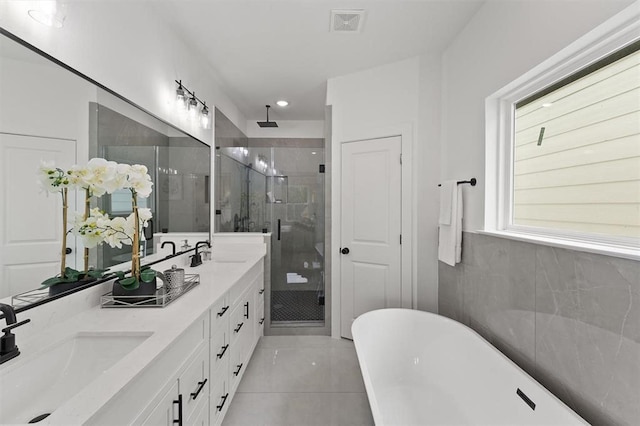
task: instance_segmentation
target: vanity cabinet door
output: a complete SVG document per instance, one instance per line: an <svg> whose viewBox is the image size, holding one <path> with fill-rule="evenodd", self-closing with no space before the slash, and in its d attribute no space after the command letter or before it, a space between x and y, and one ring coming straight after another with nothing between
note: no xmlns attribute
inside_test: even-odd
<svg viewBox="0 0 640 426"><path fill-rule="evenodd" d="M142 424L146 426L170 426L174 425L174 420L176 423L181 420L180 416L182 411L180 404L182 403L178 390L178 382L176 379L172 385L159 402L148 417L144 421Z"/></svg>
<svg viewBox="0 0 640 426"><path fill-rule="evenodd" d="M209 371L208 352L205 345L202 345L195 358L186 368L179 378L179 392L183 395L182 400L183 418L187 419L191 417L199 405L200 401L207 399L209 394Z"/></svg>

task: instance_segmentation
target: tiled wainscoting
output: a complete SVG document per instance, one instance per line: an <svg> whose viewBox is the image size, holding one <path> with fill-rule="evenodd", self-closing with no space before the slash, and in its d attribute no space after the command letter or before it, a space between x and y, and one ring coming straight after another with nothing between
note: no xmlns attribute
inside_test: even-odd
<svg viewBox="0 0 640 426"><path fill-rule="evenodd" d="M471 233L463 233L463 261L454 268L439 262L439 312L473 328L508 356L593 425L638 424L640 415L640 262L618 258L544 246Z"/></svg>

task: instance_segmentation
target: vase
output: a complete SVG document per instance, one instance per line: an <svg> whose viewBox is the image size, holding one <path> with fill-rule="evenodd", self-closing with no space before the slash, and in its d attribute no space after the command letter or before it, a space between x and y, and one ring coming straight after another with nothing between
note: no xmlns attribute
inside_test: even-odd
<svg viewBox="0 0 640 426"><path fill-rule="evenodd" d="M114 300L122 303L140 305L156 304L156 277L150 282L145 282L140 280L138 289L132 290L128 290L122 287L119 280L115 280L113 284L112 293Z"/></svg>
<svg viewBox="0 0 640 426"><path fill-rule="evenodd" d="M60 294L65 293L73 289L81 287L97 280L96 278L88 277L77 281L69 282L65 282L56 284L49 287L49 296L54 296Z"/></svg>

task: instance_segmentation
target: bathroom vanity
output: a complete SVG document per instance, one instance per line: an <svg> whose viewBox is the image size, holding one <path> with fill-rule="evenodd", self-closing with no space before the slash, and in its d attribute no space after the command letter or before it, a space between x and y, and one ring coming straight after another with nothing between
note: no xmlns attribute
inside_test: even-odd
<svg viewBox="0 0 640 426"><path fill-rule="evenodd" d="M61 313L65 305L39 312L40 307L19 314L19 319L32 318L29 331L16 333L20 356L0 366L0 423L26 423L39 416L50 413L40 424L149 424L212 425L221 423L259 338L263 334L264 312L264 258L266 251L265 243L217 244L213 242L213 259L195 268L185 268L187 274L199 274L201 283L166 308L100 309L98 291L109 291L106 283L102 289L82 292L82 301L63 298L65 304L85 305L85 309ZM169 269L175 258L153 266L157 270Z"/></svg>

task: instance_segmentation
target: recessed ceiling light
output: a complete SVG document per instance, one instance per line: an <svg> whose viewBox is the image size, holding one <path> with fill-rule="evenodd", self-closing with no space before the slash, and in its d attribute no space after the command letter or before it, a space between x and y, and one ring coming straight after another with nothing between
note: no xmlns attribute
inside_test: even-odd
<svg viewBox="0 0 640 426"><path fill-rule="evenodd" d="M553 106L553 103L549 103L551 102L548 103L544 103L543 102L542 107L547 108Z"/></svg>
<svg viewBox="0 0 640 426"><path fill-rule="evenodd" d="M280 100L276 102L277 105L281 107L285 107L289 105L289 103L285 100Z"/></svg>
<svg viewBox="0 0 640 426"><path fill-rule="evenodd" d="M316 155L318 153L316 151L312 151L311 153L312 155Z"/></svg>

